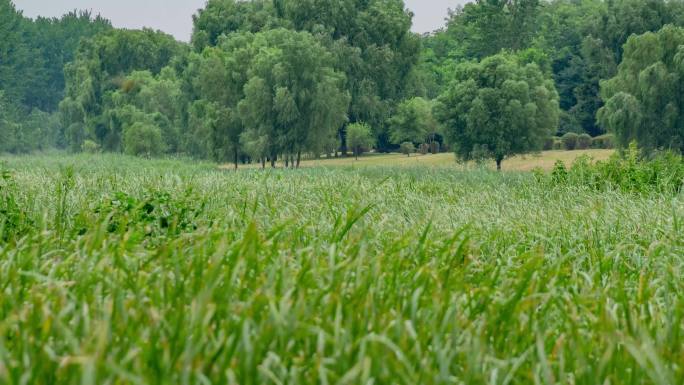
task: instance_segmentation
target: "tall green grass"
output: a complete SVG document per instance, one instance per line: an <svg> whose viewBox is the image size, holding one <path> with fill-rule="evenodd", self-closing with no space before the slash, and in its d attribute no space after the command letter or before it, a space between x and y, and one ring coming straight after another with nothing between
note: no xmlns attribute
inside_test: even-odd
<svg viewBox="0 0 684 385"><path fill-rule="evenodd" d="M550 186L538 183L532 175L401 168L223 172L208 164L195 165L179 161L143 161L120 157L46 157L6 158L0 196L6 208L0 238L0 383L15 384L677 384L684 382L684 280L684 199L672 194L636 194L569 184Z"/></svg>

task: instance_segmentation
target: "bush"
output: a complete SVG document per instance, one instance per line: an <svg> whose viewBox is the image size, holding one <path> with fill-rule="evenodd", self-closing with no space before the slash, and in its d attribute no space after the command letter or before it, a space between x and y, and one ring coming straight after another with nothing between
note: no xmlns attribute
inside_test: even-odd
<svg viewBox="0 0 684 385"><path fill-rule="evenodd" d="M91 140L85 140L81 146L81 151L86 153L93 154L98 153L100 149L100 145L95 142Z"/></svg>
<svg viewBox="0 0 684 385"><path fill-rule="evenodd" d="M440 143L436 141L435 141L430 144L430 151L432 154L436 154L440 153L441 149Z"/></svg>
<svg viewBox="0 0 684 385"><path fill-rule="evenodd" d="M571 132L564 134L562 138L563 145L565 150L571 151L576 149L578 144L579 136L578 134Z"/></svg>
<svg viewBox="0 0 684 385"><path fill-rule="evenodd" d="M554 149L555 139L554 137L549 137L544 140L543 149L545 151L549 151Z"/></svg>
<svg viewBox="0 0 684 385"><path fill-rule="evenodd" d="M555 137L554 140L552 149L555 150L562 150L564 149L564 145L562 139L559 137Z"/></svg>
<svg viewBox="0 0 684 385"><path fill-rule="evenodd" d="M610 134L606 134L593 138L592 141L591 147L597 149L611 149L615 148L615 140L614 135Z"/></svg>
<svg viewBox="0 0 684 385"><path fill-rule="evenodd" d="M164 149L164 145L162 137L161 129L155 125L138 122L125 129L123 141L125 153L131 155L151 157L163 153Z"/></svg>
<svg viewBox="0 0 684 385"><path fill-rule="evenodd" d="M427 144L424 143L419 146L419 150L420 154L425 155L430 151L430 146Z"/></svg>
<svg viewBox="0 0 684 385"><path fill-rule="evenodd" d="M607 161L593 163L590 157L586 156L580 157L568 170L560 160L556 165L552 173L545 178L541 178L537 172L535 175L538 181L546 181L553 185L566 185L585 186L597 190L618 190L636 193L657 193L672 194L680 192L684 184L684 158L680 155L668 152L659 154L652 158L648 159L643 158L634 143L627 152L621 156L616 154Z"/></svg>
<svg viewBox="0 0 684 385"><path fill-rule="evenodd" d="M407 154L405 155L410 156L410 154L414 153L416 149L415 148L414 144L411 142L403 142L400 146L400 152L403 154Z"/></svg>
<svg viewBox="0 0 684 385"><path fill-rule="evenodd" d="M589 149L592 143L592 137L589 135L585 133L578 135L576 148L580 150L584 150Z"/></svg>
<svg viewBox="0 0 684 385"><path fill-rule="evenodd" d="M375 139L372 134L372 129L368 124L362 123L355 123L349 125L347 128L347 145L353 152L356 158L363 153L369 151L375 144Z"/></svg>

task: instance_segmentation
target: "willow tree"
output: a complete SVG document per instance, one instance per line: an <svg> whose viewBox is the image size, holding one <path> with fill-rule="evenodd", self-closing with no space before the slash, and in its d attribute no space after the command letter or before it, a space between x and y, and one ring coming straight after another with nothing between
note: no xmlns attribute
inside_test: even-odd
<svg viewBox="0 0 684 385"><path fill-rule="evenodd" d="M296 32L284 29L277 29L256 34L252 37L250 52L254 53L247 72L249 79L244 88L245 95L238 105L239 113L246 130L252 133L247 137L256 138L267 138L268 157L273 161L279 153L298 166L303 152L318 153L346 120L349 101L348 93L344 89L344 75L332 69L334 64L332 55L308 32Z"/></svg>
<svg viewBox="0 0 684 385"><path fill-rule="evenodd" d="M684 79L684 29L671 26L667 26L658 32L631 37L625 45L623 60L615 77L602 83L601 95L606 104L598 113L598 119L601 125L614 133L620 145L625 146L635 140L641 148L646 150L661 149L670 149L684 152L684 92L681 88L681 83Z"/></svg>
<svg viewBox="0 0 684 385"><path fill-rule="evenodd" d="M536 64L522 65L517 56L500 54L485 59L479 63L467 63L457 67L455 81L439 99L435 112L437 117L444 125L445 134L453 145L457 156L462 160L468 160L489 158L495 160L500 171L503 159L512 156L541 150L545 139L552 134L558 125L559 113L558 96L552 80L541 71Z"/></svg>
<svg viewBox="0 0 684 385"><path fill-rule="evenodd" d="M60 104L60 110L67 132L67 138L72 149L79 149L82 143L71 141L89 139L95 141L105 150L118 151L122 149L122 125L112 123L106 115L111 100L115 93L126 92L129 85L133 84L125 78L134 71L147 71L156 76L176 58L184 53L187 47L176 41L170 35L146 29L141 31L127 30L111 30L81 42L75 60L65 67L66 85L64 100ZM73 134L68 133L73 129Z"/></svg>
<svg viewBox="0 0 684 385"><path fill-rule="evenodd" d="M382 133L378 145L386 147L388 138L384 130L387 117L396 102L407 97L409 78L418 59L420 44L418 36L411 31L412 15L406 8L403 0L255 0L248 1L233 0L208 0L204 9L200 10L194 18L193 44L198 52L209 46L220 46L222 40L221 36L230 36L246 32L257 33L279 28L311 33L334 56L331 65L337 71L345 74L344 87L351 97L347 113L350 122L367 122ZM340 126L339 133L340 146L345 150L345 127Z"/></svg>

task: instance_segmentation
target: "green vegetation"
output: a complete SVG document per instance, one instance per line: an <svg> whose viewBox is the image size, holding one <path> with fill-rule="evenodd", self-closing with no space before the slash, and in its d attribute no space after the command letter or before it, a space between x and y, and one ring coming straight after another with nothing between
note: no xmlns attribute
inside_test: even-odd
<svg viewBox="0 0 684 385"><path fill-rule="evenodd" d="M603 97L607 105L599 111L598 117L602 124L616 134L619 143L623 146L635 140L643 149L654 150L665 148L681 152L684 148L684 122L681 108L684 101L679 85L684 73L684 29L668 26L656 33L648 33L641 36L631 36L625 46L624 57L616 76L602 84Z"/></svg>
<svg viewBox="0 0 684 385"><path fill-rule="evenodd" d="M551 80L546 78L535 63L524 65L519 58L508 55L497 55L488 58L477 64L468 63L458 67L456 71L456 80L439 99L436 110L437 116L444 124L447 137L452 144L458 157L463 160L494 159L499 170L504 159L511 156L542 150L544 139L550 136L558 125L558 95Z"/></svg>
<svg viewBox="0 0 684 385"><path fill-rule="evenodd" d="M72 152L95 151L154 156L181 156L243 165L287 163L296 167L305 159L315 159L325 155L346 156L368 146L348 148L349 126L363 123L370 127L376 152L398 152L404 142L412 142L421 154L453 150L461 159L494 158L499 164L507 157L561 147L548 137L578 134L576 143L564 142L569 149L614 145L624 148L634 139L642 149L681 151L681 110L677 88L684 7L682 0L556 0L474 1L452 11L444 28L423 36L411 32L412 15L401 0L210 0L193 17L194 28L190 45L158 31L114 29L105 18L75 11L58 19L27 19L7 0L0 0L0 120L0 153L28 153L56 148ZM614 142L589 139L614 134Z"/></svg>
<svg viewBox="0 0 684 385"><path fill-rule="evenodd" d="M569 169L562 160L558 160L551 173L547 175L542 169L535 170L536 177L541 182L552 185L577 185L586 186L600 191L611 190L621 190L625 192L675 194L680 193L684 184L684 158L669 152L658 154L650 159L645 159L638 149L634 141L625 154L613 154L609 159L593 162L591 158L585 155L577 158Z"/></svg>
<svg viewBox="0 0 684 385"><path fill-rule="evenodd" d="M420 97L416 97L405 101L399 104L392 118L388 120L390 135L390 139L392 143L400 145L405 142L409 142L429 145L435 142L438 135L443 135L442 129L433 114L433 102Z"/></svg>
<svg viewBox="0 0 684 385"><path fill-rule="evenodd" d="M211 0L193 17L194 31L189 45L159 31L115 29L102 17L76 11L58 19L26 19L9 0L0 0L0 154L0 176L0 385L9 384L593 384L684 384L684 235L681 224L684 217L684 125L681 89L684 59L684 2L680 0L476 0L452 12L444 29L421 36L411 32L412 16L402 0Z"/></svg>
<svg viewBox="0 0 684 385"><path fill-rule="evenodd" d="M356 123L354 124L350 124L347 128L346 136L347 142L347 147L353 151L356 161L362 153L371 149L374 145L374 139L372 135L371 127L369 125L362 123Z"/></svg>
<svg viewBox="0 0 684 385"><path fill-rule="evenodd" d="M416 151L415 145L411 142L408 141L406 142L401 143L400 148L400 152L410 157L410 155Z"/></svg>
<svg viewBox="0 0 684 385"><path fill-rule="evenodd" d="M399 171L389 168L221 172L212 165L162 160L143 161L113 155L6 158L0 182L1 235L0 262L0 382L7 383L280 383L520 383L539 382L670 384L684 381L682 361L682 256L684 203L670 191L635 193L618 189L597 190L582 184L541 185L531 174L472 172L418 168Z"/></svg>
<svg viewBox="0 0 684 385"><path fill-rule="evenodd" d="M0 74L0 153L24 153L66 146L64 127L57 112L58 103L64 98L65 84L64 66L73 60L82 38L89 38L112 28L108 21L100 17L93 17L89 12L71 12L58 19L39 18L32 20L23 17L15 8L11 0L0 0Z"/></svg>

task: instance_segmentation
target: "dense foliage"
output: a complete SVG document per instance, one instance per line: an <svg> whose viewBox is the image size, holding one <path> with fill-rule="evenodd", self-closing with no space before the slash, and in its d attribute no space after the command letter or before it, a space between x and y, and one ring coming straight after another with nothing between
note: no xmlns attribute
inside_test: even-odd
<svg viewBox="0 0 684 385"><path fill-rule="evenodd" d="M346 136L347 146L352 152L357 160L362 153L371 149L375 144L375 140L373 137L371 128L368 124L362 123L354 123L347 126Z"/></svg>
<svg viewBox="0 0 684 385"><path fill-rule="evenodd" d="M453 11L446 28L426 38L421 58L434 84L441 89L449 83L454 67L462 60L481 59L504 50L515 51L532 49L538 52L536 59L542 68L551 72L560 96L560 106L563 112L558 132L562 134L571 131L579 133L584 132L596 137L606 129L596 124L596 112L603 104L599 94L599 81L615 75L618 65L622 60L623 46L631 35L657 31L667 24L684 25L684 3L679 0L549 0L505 0L499 1L477 0Z"/></svg>
<svg viewBox="0 0 684 385"><path fill-rule="evenodd" d="M69 13L58 19L39 18L34 21L23 17L10 0L0 0L0 152L22 153L64 145L63 134L63 127L55 113L59 103L64 96L65 85L64 66L74 60L75 54L81 40L111 29L110 22L100 17L93 17L89 12Z"/></svg>
<svg viewBox="0 0 684 385"><path fill-rule="evenodd" d="M574 186L583 186L600 191L607 191L616 190L631 193L658 193L671 195L680 193L684 185L684 159L681 155L668 152L657 154L651 157L644 157L633 142L625 154L614 154L609 160L593 162L590 158L585 156L578 159L568 168L562 161L557 162L552 172L548 174L540 170L536 170L535 174L539 182L547 186L559 187Z"/></svg>
<svg viewBox="0 0 684 385"><path fill-rule="evenodd" d="M558 96L551 80L544 76L536 64L523 64L518 57L501 54L489 57L478 63L467 63L460 66L455 70L456 80L438 100L436 111L439 119L444 122L444 129L458 157L464 160L483 159L487 158L495 160L499 170L504 159L509 156L542 150L544 139L552 134L558 123Z"/></svg>
<svg viewBox="0 0 684 385"><path fill-rule="evenodd" d="M412 16L402 0L210 0L193 17L194 30L189 45L158 31L114 30L106 19L86 13L70 13L59 19L26 19L9 0L0 0L0 135L0 151L19 153L58 147L75 151L108 151L151 156L169 154L234 163L274 163L280 159L296 166L300 158L347 155L349 125L360 123L370 126L376 151L397 151L407 141L425 152L452 148L446 126L455 126L446 113L437 118L432 109L467 83L463 69L490 62L497 57L515 57L520 67L537 66L552 97L543 131L530 126L522 139L528 143L496 145L499 149L511 145L516 150L493 150L511 117L490 106L481 111L492 115L492 120L470 119L480 134L471 145L454 147L462 158L472 158L475 145L496 157L539 149L539 143L553 143L549 135L577 134L583 144L590 143L586 136L598 137L613 132L620 147L635 139L642 148L682 150L677 126L682 113L674 107L679 26L684 26L684 2L680 0L476 0L452 11L444 28L422 36L411 32ZM657 44L659 51L641 61L642 45ZM639 81L630 80L645 70L658 78ZM490 86L476 81L477 92L489 92ZM633 89L651 81L650 91ZM658 61L664 65L662 71L650 67ZM463 113L469 106L450 107Z"/></svg>
<svg viewBox="0 0 684 385"><path fill-rule="evenodd" d="M624 145L636 140L642 148L651 150L663 148L680 152L684 150L684 96L680 85L684 79L684 29L669 26L656 33L649 33L639 36L632 36L625 45L624 58L615 77L602 83L602 94L607 103L599 112L599 121L613 132L620 143Z"/></svg>

